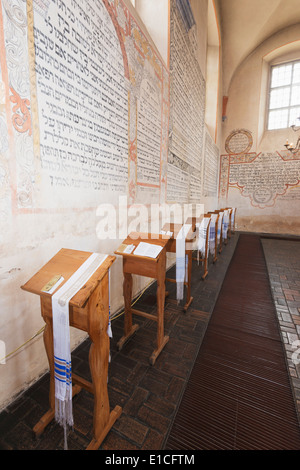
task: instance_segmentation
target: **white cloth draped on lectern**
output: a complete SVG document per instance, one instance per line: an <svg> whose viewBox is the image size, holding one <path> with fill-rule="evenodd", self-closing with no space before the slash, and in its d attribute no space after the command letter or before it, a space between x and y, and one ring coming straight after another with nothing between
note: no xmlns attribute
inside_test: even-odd
<svg viewBox="0 0 300 470"><path fill-rule="evenodd" d="M55 419L64 427L65 435L65 447L66 445L66 425L73 426L72 397L71 357L70 344L69 307L69 302L72 298L84 285L104 261L108 255L93 253L52 297L53 336L54 344L54 369L55 391Z"/></svg>
<svg viewBox="0 0 300 470"><path fill-rule="evenodd" d="M219 245L221 234L221 230L223 222L223 217L224 213L220 211L219 214L218 224L217 231L217 237L218 243Z"/></svg>
<svg viewBox="0 0 300 470"><path fill-rule="evenodd" d="M212 256L216 255L215 254L215 247L216 233L217 229L216 226L216 222L218 215L216 214L211 214L211 221L209 229L209 251Z"/></svg>
<svg viewBox="0 0 300 470"><path fill-rule="evenodd" d="M235 218L236 208L232 208L231 223L231 231L235 232L234 231L235 229Z"/></svg>
<svg viewBox="0 0 300 470"><path fill-rule="evenodd" d="M113 336L111 326L111 293L110 289L111 285L111 271L110 269L108 270L109 276L109 320L107 332L108 335L111 339Z"/></svg>
<svg viewBox="0 0 300 470"><path fill-rule="evenodd" d="M229 224L229 210L225 209L227 210L224 210L223 220L222 225L222 239L225 240L227 239L227 235Z"/></svg>
<svg viewBox="0 0 300 470"><path fill-rule="evenodd" d="M204 258L206 253L206 244L208 226L210 222L210 218L208 217L204 217L201 222L201 223L196 224L198 231L197 249L198 251L198 261L199 259L199 253L201 254L201 258ZM208 242L208 247L207 249L209 249L209 239Z"/></svg>
<svg viewBox="0 0 300 470"><path fill-rule="evenodd" d="M178 302L183 299L184 288L184 284L186 276L186 258L185 249L186 237L191 227L191 224L184 224L180 230L176 238L176 276L177 298Z"/></svg>

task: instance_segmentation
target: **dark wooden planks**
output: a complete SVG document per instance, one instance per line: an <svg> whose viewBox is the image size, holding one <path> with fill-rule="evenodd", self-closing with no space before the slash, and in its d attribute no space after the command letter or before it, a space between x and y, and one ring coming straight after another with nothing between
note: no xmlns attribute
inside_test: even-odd
<svg viewBox="0 0 300 470"><path fill-rule="evenodd" d="M202 344L165 445L165 449L242 450L300 450L300 431L294 401L289 379L266 267L259 235L240 235L237 247L226 275Z"/></svg>

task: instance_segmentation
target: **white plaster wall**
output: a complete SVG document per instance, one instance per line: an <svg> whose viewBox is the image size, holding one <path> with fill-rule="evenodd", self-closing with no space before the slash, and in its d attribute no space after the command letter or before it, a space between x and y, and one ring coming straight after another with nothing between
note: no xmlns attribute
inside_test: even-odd
<svg viewBox="0 0 300 470"><path fill-rule="evenodd" d="M205 117L207 125L212 136L215 136L217 121L218 90L219 66L219 47L215 46L211 46L208 48L207 67L207 77L206 104L206 113ZM208 87L211 82L212 86Z"/></svg>
<svg viewBox="0 0 300 470"><path fill-rule="evenodd" d="M190 0L191 7L197 24L197 57L201 71L203 75L204 79L206 79L206 68L207 46L208 20L208 0Z"/></svg>
<svg viewBox="0 0 300 470"><path fill-rule="evenodd" d="M40 312L39 297L24 291L20 287L63 247L88 251L111 253L116 249L120 242L118 240L100 241L96 234L96 227L98 220L94 211L84 211L75 214L70 212L63 215L53 214L25 214L12 216L7 239L1 246L1 251L6 255L1 257L0 279L1 291L0 339L6 343L6 353L12 352L35 334L44 324ZM6 364L0 366L1 385L0 392L0 403L4 406L20 391L43 373L48 367L42 336L40 334L36 339L25 346L11 357L7 359ZM117 259L112 268L111 276L115 280L111 287L112 312L116 311L123 305L122 288L122 269L121 260ZM85 334L76 329L72 329L72 348L85 338ZM135 283L135 291L141 290L141 284L138 279Z"/></svg>
<svg viewBox="0 0 300 470"><path fill-rule="evenodd" d="M35 334L45 324L41 318L39 298L22 290L21 286L37 272L44 264L62 248L68 248L112 254L124 238L117 237L101 241L97 235L97 225L99 221L97 206L104 202L117 202L103 197L93 203L93 207L84 203L84 192L80 193L82 203L78 209L63 207L63 197L61 206L53 204L51 192L38 185L38 175L29 182L33 187L33 196L38 188L37 201L49 202L53 209L41 208L34 205L28 209L19 206L16 197L18 193L19 169L17 165L18 151L10 145L13 129L9 126L0 137L1 188L0 195L0 251L1 255L0 268L0 340L5 343L6 354L13 352ZM6 360L6 364L0 364L0 410L6 406L21 392L48 370L48 363L41 334ZM113 314L123 307L123 278L121 257L112 265L111 308ZM155 25L160 27L153 30L153 40L162 56L166 61L167 49L166 39L169 33L166 6L168 1L156 3L161 12L161 21ZM206 47L206 0L191 3L198 16L203 6L204 15L200 15L199 32L201 67L205 73ZM4 85L0 79L0 124L6 123L6 113L11 107ZM85 338L85 334L75 329L71 329L71 347L74 347ZM134 292L138 294L150 280L134 276ZM217 196L207 198L205 210L212 210L216 208ZM29 152L26 164L30 174L35 163L35 156ZM129 0L125 1L133 16L137 15ZM24 7L22 0L12 0L17 4ZM149 38L149 32L145 31L145 36ZM170 257L169 264L175 261Z"/></svg>
<svg viewBox="0 0 300 470"><path fill-rule="evenodd" d="M221 154L226 154L225 142L230 133L237 129L245 129L251 132L253 140L253 145L250 152L273 152L285 150L284 145L287 139L294 142L297 137L291 129L268 131L266 127L267 88L269 80L268 72L270 63L283 60L300 59L299 47L294 46L300 40L299 25L295 25L277 33L264 42L243 61L232 78L228 94L227 117L222 129L223 139ZM228 199L219 201L223 204L237 206L237 222L239 230L300 234L299 210L299 189L295 188L288 190L287 195L279 196L272 207L257 208L252 205L250 199L242 196L238 188L229 189Z"/></svg>
<svg viewBox="0 0 300 470"><path fill-rule="evenodd" d="M146 0L135 0L135 6L136 10L147 29L152 39L166 64L168 64L169 60L169 25L168 27L169 19L169 0L153 0L150 2Z"/></svg>
<svg viewBox="0 0 300 470"><path fill-rule="evenodd" d="M19 137L5 117L10 114L11 108L8 92L5 88L4 66L2 61L0 69L0 122L1 126L0 147L0 180L1 184L0 199L0 251L1 255L0 268L0 342L5 345L5 354L13 353L0 367L0 410L4 407L29 385L48 370L48 363L41 334L31 341L24 345L44 324L40 311L40 302L38 297L20 289L42 266L62 248L67 248L112 254L124 238L112 237L106 240L98 239L97 226L101 219L97 214L97 206L105 202L115 204L119 198L110 199L110 194L93 201L92 208L89 200L85 203L85 191L78 191L77 195L80 199L80 208L65 207L63 193L60 201L53 202L54 193L40 183L38 172L30 181L30 190L34 200L44 202L42 207L34 203L27 209L18 203L17 196L20 192L18 185L20 178L20 168L18 160L24 149L18 146ZM123 306L123 274L121 256L117 258L111 269L111 311L116 314ZM34 156L29 145L23 170L28 170L28 174L34 174ZM71 328L71 347L73 348L86 337L84 332ZM150 279L134 276L133 290L135 294L141 291ZM20 8L20 19L26 12L26 4L18 0L14 0L16 8ZM26 84L27 70L23 70L22 82ZM135 11L127 0L130 10L134 16ZM10 57L10 49L6 50L6 57ZM117 230L121 227L117 219L116 224ZM13 352L21 346L18 352Z"/></svg>

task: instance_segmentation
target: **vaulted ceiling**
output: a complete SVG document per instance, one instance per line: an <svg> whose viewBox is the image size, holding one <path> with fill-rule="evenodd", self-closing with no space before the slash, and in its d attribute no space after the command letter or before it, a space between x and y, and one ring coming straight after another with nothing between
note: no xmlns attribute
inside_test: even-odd
<svg viewBox="0 0 300 470"><path fill-rule="evenodd" d="M225 91L229 86L232 77L235 71L242 61L264 41L278 31L287 27L298 23L300 29L300 0L219 0L219 5L221 16L221 25L223 60L223 76Z"/></svg>

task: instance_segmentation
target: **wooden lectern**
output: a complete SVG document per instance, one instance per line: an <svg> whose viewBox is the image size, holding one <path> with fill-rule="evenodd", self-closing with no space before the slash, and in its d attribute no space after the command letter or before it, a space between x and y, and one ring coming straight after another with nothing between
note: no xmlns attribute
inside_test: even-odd
<svg viewBox="0 0 300 470"><path fill-rule="evenodd" d="M222 208L221 210L223 213L222 233L222 243L224 243L224 245L227 245L228 241L228 238L230 238L228 234L228 230L230 229L230 215L231 213L229 208ZM225 236L225 232L223 232L224 224L227 216L228 216L228 219L227 224L228 222L226 237ZM226 213L227 211L227 214Z"/></svg>
<svg viewBox="0 0 300 470"><path fill-rule="evenodd" d="M164 314L165 292L166 253L166 247L169 241L169 237L164 235L155 235L146 233L132 232L114 253L123 257L123 272L124 276L123 289L125 307L124 316L124 334L117 344L119 351L129 338L138 330L138 324L132 325L132 313L152 320L157 321L157 346L149 358L150 364L153 366L158 356L170 338L164 335ZM131 308L132 296L132 274L153 278L157 280L157 315L153 315L142 311ZM134 254L135 249L141 243L145 243L162 247L162 249L156 258L141 256ZM124 252L124 248L131 246L133 251L129 253Z"/></svg>
<svg viewBox="0 0 300 470"><path fill-rule="evenodd" d="M235 220L236 222L236 214L237 210L236 208L232 208L231 217L231 233L234 234L236 229L235 227L236 223Z"/></svg>
<svg viewBox="0 0 300 470"><path fill-rule="evenodd" d="M221 253L222 249L220 242L222 238L222 232L221 234L222 228L222 213L217 210L213 212L208 212L208 214L214 214L216 215L215 228L215 252L213 260L213 262L216 262L218 258L217 254L219 253L217 252Z"/></svg>
<svg viewBox="0 0 300 470"><path fill-rule="evenodd" d="M232 213L233 209L228 207L226 209L228 212L229 222L228 220L228 225L227 238L230 239L231 237L231 227Z"/></svg>
<svg viewBox="0 0 300 470"><path fill-rule="evenodd" d="M72 298L69 303L69 322L71 326L87 332L92 342L89 354L89 362L92 379L92 383L72 373L73 390L73 397L83 388L94 394L93 438L87 449L92 450L97 450L122 411L121 406L117 406L110 412L107 384L109 353L109 337L107 333L109 318L109 276L108 271L115 259L115 256L108 256L85 284ZM92 253L68 249L62 249L21 288L29 292L39 295L41 303L41 314L46 324L44 332L44 342L50 368L50 390L49 395L50 409L33 428L35 433L38 437L55 416L54 352L53 341L52 308L52 295L43 291L44 286L56 276L61 275L65 282L73 275Z"/></svg>
<svg viewBox="0 0 300 470"><path fill-rule="evenodd" d="M186 225L192 225L185 239L186 244L186 248L185 252L188 259L187 264L187 278L184 284L186 287L186 301L184 307L183 307L186 312L193 300L191 293L192 264L193 244L196 239L196 218L192 217L187 220ZM166 223L161 230L166 231L173 233L167 246L167 252L172 253L176 253L176 238L184 224L170 223ZM176 282L176 279L166 278L166 281L171 282Z"/></svg>
<svg viewBox="0 0 300 470"><path fill-rule="evenodd" d="M218 250L219 254L221 254L223 247L223 221L224 213L222 209L214 211L214 212L219 214L218 221L217 232L217 240Z"/></svg>
<svg viewBox="0 0 300 470"><path fill-rule="evenodd" d="M202 253L202 257L200 258L198 252L198 257L192 259L198 260L196 261L201 262L203 262L204 271L202 277L203 281L204 280L208 274L208 267L209 247L209 238L210 228L211 218L210 214L203 214L205 215L201 215L201 217L197 218L197 219L193 217L193 221L195 224L196 229L198 224L199 228L201 226L201 222L205 219L209 219L206 229L205 248L204 252Z"/></svg>

